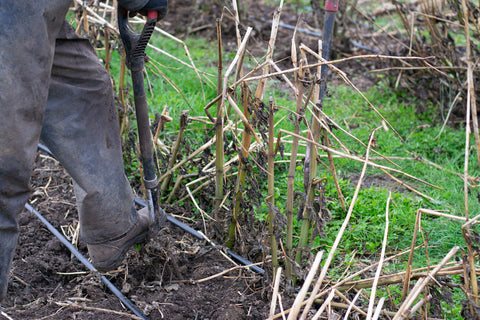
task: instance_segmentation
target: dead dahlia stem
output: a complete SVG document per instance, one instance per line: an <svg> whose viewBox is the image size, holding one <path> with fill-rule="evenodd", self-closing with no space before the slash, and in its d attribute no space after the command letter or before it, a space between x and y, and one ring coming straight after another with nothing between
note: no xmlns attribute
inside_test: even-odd
<svg viewBox="0 0 480 320"><path fill-rule="evenodd" d="M316 67L323 65L329 65L331 66L345 62L353 60L374 58L379 59L405 60L417 60L421 61L431 59L435 56L423 57L403 57L389 56L374 54L372 55L362 55L330 61L322 60L319 62L313 63L307 66L307 67L311 68ZM254 72L250 72L245 78L239 80L248 82L257 81L264 78L272 78L277 77L281 75L288 74L297 71L298 67L292 68L270 73L265 75L257 76L253 76ZM300 49L308 48L304 44L300 44Z"/></svg>
<svg viewBox="0 0 480 320"><path fill-rule="evenodd" d="M371 320L372 318L373 311L375 300L377 287L379 280L384 261L388 235L389 219L389 209L391 198L391 192L389 192L389 196L387 200L386 212L385 213L386 218L385 223L385 229L380 258L373 284L371 288L371 294L368 309L367 320ZM380 301L377 306L377 310L381 309L381 305Z"/></svg>
<svg viewBox="0 0 480 320"><path fill-rule="evenodd" d="M168 176L163 180L160 190L160 197L162 197L167 189L170 183L171 178L173 174L171 171L171 169L174 165L176 161L177 155L183 140L183 133L187 126L188 121L188 117L189 111L185 110L181 112L180 120L179 131L171 153L167 167Z"/></svg>
<svg viewBox="0 0 480 320"><path fill-rule="evenodd" d="M354 288L357 289L371 288L375 278L369 278L356 281L348 282L343 285L337 287L337 290L342 291L350 290ZM403 283L405 275L405 272L401 272L399 273L390 275L386 275L379 277L378 286L386 286L394 284ZM445 268L438 272L438 276L450 276L462 274L463 272L462 264L458 266L450 267ZM414 280L425 277L429 274L425 270L424 272L412 273L410 276L410 280Z"/></svg>
<svg viewBox="0 0 480 320"><path fill-rule="evenodd" d="M288 320L296 320L302 306L302 302L303 302L307 294L311 284L316 274L317 270L320 265L321 260L323 256L323 251L319 251L316 255L315 259L302 287L298 293L292 306L291 311L289 314Z"/></svg>
<svg viewBox="0 0 480 320"><path fill-rule="evenodd" d="M292 136L296 136L300 139L306 141L307 143L311 143L316 146L316 147L325 151L329 151L337 156L348 159L354 160L360 162L365 163L365 159L350 155L350 154L343 153L336 150L317 143L311 139L300 135L296 135L292 132L280 128L279 132ZM382 168L394 172L401 174L411 179L418 181L431 187L435 188L439 190L443 190L442 188L427 182L417 177L411 175L399 170L381 165L375 163L370 161L367 161L370 166L381 169Z"/></svg>
<svg viewBox="0 0 480 320"><path fill-rule="evenodd" d="M305 308L300 319L305 320L308 313L313 303L316 298L317 293L321 286L326 276L331 263L332 262L341 239L343 236L347 227L353 212L354 206L356 202L365 174L367 168L368 160L373 139L375 132L380 128L376 128L370 135L368 144L365 156L366 161L365 162L350 205L346 216L338 233L327 258L322 269L319 277L311 293L311 297L307 300Z"/></svg>
<svg viewBox="0 0 480 320"><path fill-rule="evenodd" d="M362 98L377 114L400 139L403 143L404 140L397 131L379 111L367 98L363 93L363 92L359 90L347 76L345 72L342 71L338 68L332 64L329 64L330 68L347 84L353 88ZM320 55L315 52L306 46L302 44L299 49L303 49L316 58L321 62L325 62L327 65L327 61Z"/></svg>
<svg viewBox="0 0 480 320"><path fill-rule="evenodd" d="M471 54L470 38L469 21L468 22L469 13L467 5L465 0L462 0L462 6L464 21L465 35L466 39L467 69L467 103L471 104L473 125L477 152L477 159L480 167L480 137L478 123L478 117L476 101L475 92L473 73L473 68Z"/></svg>
<svg viewBox="0 0 480 320"><path fill-rule="evenodd" d="M217 72L217 95L221 95L223 91L223 83L222 79L223 69L223 55L221 31L221 20L219 19L218 18L216 22L217 26L217 31L218 51L218 61ZM221 102L217 102L217 106L222 103Z"/></svg>
<svg viewBox="0 0 480 320"><path fill-rule="evenodd" d="M325 290L321 292L316 295L315 299L319 299L329 292L332 289L338 289L338 290L342 289L342 291L352 289L352 284L355 284L357 282L348 282L353 279L376 267L380 263L376 263L372 264L361 270L355 273L348 276L342 280L338 282L331 287L329 287ZM390 261L398 258L410 252L410 250L406 250L384 259L384 262ZM278 314L273 318L276 319L282 317L282 314ZM289 314L293 308L284 311L285 314ZM307 305L307 301L302 301L301 306ZM403 276L402 276L397 283L403 281ZM421 245L415 248L416 250L424 245ZM372 287L369 283L367 287ZM345 310L348 306L346 304ZM362 281L356 281L361 282Z"/></svg>
<svg viewBox="0 0 480 320"><path fill-rule="evenodd" d="M111 58L110 49L109 36L110 32L109 32L108 28L104 28L105 40L104 38L105 46L105 67L108 73L110 74Z"/></svg>
<svg viewBox="0 0 480 320"><path fill-rule="evenodd" d="M383 172L393 180L413 192L433 202L434 200L434 199L424 194L410 186L386 171L385 169L379 169Z"/></svg>
<svg viewBox="0 0 480 320"><path fill-rule="evenodd" d="M169 113L167 109L167 106L165 106L164 110L163 110L158 123L157 126L153 140L156 145L158 146L158 139L161 131L163 131L164 127L167 122L171 122L173 120L169 115Z"/></svg>
<svg viewBox="0 0 480 320"><path fill-rule="evenodd" d="M470 229L470 224L467 223L462 226L462 231L467 247L467 255L468 253L467 259L470 270L469 278L471 283L472 295L473 300L478 306L479 300L478 291L479 293L477 275L475 263L475 250L472 243L473 236ZM470 303L470 307L473 308L473 307ZM467 279L464 281L468 281Z"/></svg>
<svg viewBox="0 0 480 320"><path fill-rule="evenodd" d="M317 176L317 158L318 150L311 142L307 142L306 157L304 167L304 183L306 198L302 216L302 223L299 243L298 248L302 249L306 248L308 244L311 222L307 208L312 208L315 194L313 183ZM321 130L317 108L321 108L316 102L314 112L317 117L312 116L308 136L313 141L319 141ZM303 250L298 250L295 259L296 263L301 265L302 261L302 254ZM302 59L307 64L307 58L304 50L301 49ZM317 99L314 94L311 100L315 103Z"/></svg>
<svg viewBox="0 0 480 320"><path fill-rule="evenodd" d="M478 117L473 76L473 71L471 55L469 25L468 18L469 14L467 5L465 0L462 0L462 5L464 21L465 32L467 47L467 115L470 108L471 108L475 140L476 141L477 159L480 166L480 138L478 126ZM471 241L472 237L468 222L461 228L467 245L468 261L470 268L470 275L473 300L478 306L479 300L478 296L479 292L475 267L474 250L473 250ZM467 222L469 217L468 210L468 202L467 198L468 190L467 182L468 170L468 152L466 148L465 155L465 161L464 180L466 216ZM466 141L468 139L469 134L467 125ZM471 312L474 306L470 304Z"/></svg>
<svg viewBox="0 0 480 320"><path fill-rule="evenodd" d="M93 311L100 312L117 315L123 317L121 318L126 317L128 318L141 320L145 319L138 316L127 313L109 309L93 307L86 306L76 303L68 301L67 302L63 302L55 301L54 303L62 307L67 307L76 310L80 309L81 310Z"/></svg>
<svg viewBox="0 0 480 320"><path fill-rule="evenodd" d="M78 23L76 31L77 34L81 34L81 29L83 25L83 27L85 32L88 33L88 28L87 13L87 9L85 6L81 5L80 5L82 8L82 14L81 18L77 16L78 17L77 22Z"/></svg>
<svg viewBox="0 0 480 320"><path fill-rule="evenodd" d="M212 180L209 180L204 183L200 185L196 188L195 189L190 191L188 184L187 183L186 187L188 194L186 195L177 202L183 202L189 198L192 198L192 196L201 190L209 184L213 182L213 178Z"/></svg>
<svg viewBox="0 0 480 320"><path fill-rule="evenodd" d="M219 219L220 204L223 199L223 185L224 173L223 169L224 161L224 151L223 128L223 114L222 109L220 106L217 110L216 131L216 168L215 191L214 208L216 211L216 216L218 221Z"/></svg>
<svg viewBox="0 0 480 320"><path fill-rule="evenodd" d="M217 143L216 144L216 175L214 208L215 210L215 217L217 221L223 220L220 216L220 204L223 199L223 182L224 176L223 168L224 164L223 127L224 118L223 109L224 99L217 101L217 116L215 124L216 128ZM218 50L218 63L217 94L220 95L223 91L223 77L222 79L223 71L222 46L221 29L221 21L217 18L217 28Z"/></svg>
<svg viewBox="0 0 480 320"><path fill-rule="evenodd" d="M282 9L283 9L283 0L281 0L279 6L274 14L271 32L266 56L266 61L268 62L272 60L273 55L273 51L275 47L276 37L277 37L278 27ZM266 86L266 82L267 78L262 78L259 82L255 93L255 97L260 100L263 100L263 98ZM270 64L265 64L263 71L263 76L267 76L270 71Z"/></svg>
<svg viewBox="0 0 480 320"><path fill-rule="evenodd" d="M279 267L276 272L276 275L274 285L274 289L272 294L272 298L269 315L268 320L273 320L273 318L275 314L276 302L280 284L282 269L283 268Z"/></svg>
<svg viewBox="0 0 480 320"><path fill-rule="evenodd" d="M172 168L166 172L158 179L160 184L164 179L168 177L168 175L172 173L176 170L180 168L182 166L187 162L203 152L205 149L209 148L215 143L216 139L215 135L214 137L202 146L192 153L190 154L184 159L178 163Z"/></svg>
<svg viewBox="0 0 480 320"><path fill-rule="evenodd" d="M274 201L275 197L274 182L274 159L275 155L274 128L274 105L273 98L270 98L269 126L269 132L268 155L268 191L267 202L271 203L271 206L269 206L269 232L271 249L272 263L273 269L275 273L278 265L277 254L277 244L275 234L275 229L279 226L275 226L276 214L274 211Z"/></svg>
<svg viewBox="0 0 480 320"><path fill-rule="evenodd" d="M240 20L238 6L238 0L233 0L232 3L233 11L235 18L235 25L237 42L237 46L240 46L242 39L241 41L241 36L239 26Z"/></svg>
<svg viewBox="0 0 480 320"><path fill-rule="evenodd" d="M347 306L347 310L343 319L349 319L349 317L348 317L352 309L354 309L358 312L362 314L364 316L368 315L362 310L355 306L355 303L360 295L360 293L363 291L359 290L356 294L353 300L346 305L344 306ZM336 292L338 296L345 300L347 300L343 298L343 295L337 290Z"/></svg>
<svg viewBox="0 0 480 320"><path fill-rule="evenodd" d="M335 291L333 290L332 289L330 293L328 296L317 311L312 319L313 320L318 320L323 312L328 307L335 296Z"/></svg>
<svg viewBox="0 0 480 320"><path fill-rule="evenodd" d="M128 105L126 99L126 95L128 95L128 89L126 89L125 85L126 63L125 56L126 55L122 54L120 65L119 80L119 99L121 103L124 107L123 111L123 115L121 123L121 127L120 132L122 136L128 124Z"/></svg>
<svg viewBox="0 0 480 320"><path fill-rule="evenodd" d="M230 226L228 230L228 237L226 245L227 247L232 248L234 242L235 236L235 232L238 218L240 214L241 208L241 204L243 200L243 195L245 182L245 178L247 173L247 167L246 162L249 155L249 151L252 139L252 135L250 131L245 127L242 134L242 144L241 142L242 149L239 153L239 169L235 189L234 200L234 204L232 216L232 220ZM250 113L248 109L249 97L249 92L248 87L246 83L242 83L242 88L243 110L246 119L248 120L250 117Z"/></svg>
<svg viewBox="0 0 480 320"><path fill-rule="evenodd" d="M294 197L295 192L294 185L295 172L297 165L297 157L299 141L298 137L293 136L287 183L287 192L286 215L287 219L286 242L286 254L290 257L286 259L286 276L287 280L292 280L292 264L290 259L293 259L293 219ZM303 82L305 73L303 67L306 62L302 59L299 70L296 74L295 79L297 91L296 92L296 107L295 116L294 133L298 135L300 131L300 124L304 115L303 103L302 99L304 90ZM295 67L297 62L294 40L292 38L292 59Z"/></svg>
<svg viewBox="0 0 480 320"><path fill-rule="evenodd" d="M165 202L166 203L171 203L172 200L179 188L180 188L182 180L184 179L184 177L183 175L179 175L176 177L176 181L173 188L172 189L169 195L169 196Z"/></svg>
<svg viewBox="0 0 480 320"><path fill-rule="evenodd" d="M214 205L215 210L220 210L220 205L223 200L223 185L224 173L223 169L224 163L223 134L223 129L225 102L229 96L227 92L228 85L227 84L228 78L233 69L243 55L249 38L252 31L252 27L248 27L243 40L238 49L235 57L227 69L223 78L222 91L222 98L217 104L216 134L217 139L216 148L216 191ZM222 220L221 218L216 220Z"/></svg>
<svg viewBox="0 0 480 320"><path fill-rule="evenodd" d="M429 272L427 276L418 280L411 292L407 297L400 307L393 320L397 320L404 319L408 316L409 310L421 292L426 286L430 281L430 280L434 278L440 270L456 253L460 249L457 245L450 250L450 251L434 269L430 272Z"/></svg>
<svg viewBox="0 0 480 320"><path fill-rule="evenodd" d="M416 218L412 240L411 249L409 255L406 272L405 273L405 277L403 283L403 287L401 300L404 301L407 296L410 284L410 281L412 265L413 259L414 249L419 228L420 228L421 222L422 209L419 209L416 214Z"/></svg>
<svg viewBox="0 0 480 320"><path fill-rule="evenodd" d="M341 205L343 210L346 211L346 209L344 197L339 184L337 174L333 160L333 156L331 152L327 150L327 154L331 171L332 171L332 174L339 199ZM323 129L325 144L326 148L330 148L330 145L327 131Z"/></svg>

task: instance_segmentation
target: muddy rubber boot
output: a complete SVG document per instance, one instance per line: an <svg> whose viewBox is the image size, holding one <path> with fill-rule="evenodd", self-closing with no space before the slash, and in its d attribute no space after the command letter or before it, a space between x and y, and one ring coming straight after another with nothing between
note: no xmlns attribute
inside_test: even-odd
<svg viewBox="0 0 480 320"><path fill-rule="evenodd" d="M7 297L7 292L9 277L9 271L11 262L14 255L18 237L18 233L14 232L10 232L0 232L0 294L0 303Z"/></svg>
<svg viewBox="0 0 480 320"><path fill-rule="evenodd" d="M116 269L122 262L127 252L133 245L142 243L146 241L148 237L150 228L153 227L154 221L152 221L147 206L138 212L139 219L135 225L124 235L118 239L99 244L87 244L87 246L92 262L96 269L102 272L110 271Z"/></svg>

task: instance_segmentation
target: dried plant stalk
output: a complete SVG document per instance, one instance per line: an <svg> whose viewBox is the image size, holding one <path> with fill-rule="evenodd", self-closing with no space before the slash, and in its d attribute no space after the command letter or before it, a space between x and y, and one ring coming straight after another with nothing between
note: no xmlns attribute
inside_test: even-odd
<svg viewBox="0 0 480 320"><path fill-rule="evenodd" d="M372 320L377 320L379 318L382 311L383 306L385 301L385 298L383 297L380 299L374 314L372 318Z"/></svg>
<svg viewBox="0 0 480 320"><path fill-rule="evenodd" d="M126 63L126 59L124 53L121 57L119 77L119 99L124 108L121 123L120 133L123 135L128 123L128 104L126 100L126 96L128 96L128 90L125 86Z"/></svg>
<svg viewBox="0 0 480 320"><path fill-rule="evenodd" d="M167 175L164 179L161 186L160 191L160 196L163 196L169 185L173 173L171 169L174 165L176 161L177 155L183 140L183 133L187 126L188 121L188 117L189 111L185 110L181 112L180 120L179 131L174 145L172 149L167 167Z"/></svg>
<svg viewBox="0 0 480 320"><path fill-rule="evenodd" d="M164 127L167 122L171 122L173 120L169 115L167 108L167 106L166 105L160 116L159 122L158 122L157 126L153 140L156 145L157 143L157 147L160 147L159 141L158 139L161 131L163 131Z"/></svg>
<svg viewBox="0 0 480 320"><path fill-rule="evenodd" d="M278 265L277 250L276 232L276 227L275 223L277 219L275 209L275 194L274 183L275 179L274 166L275 149L274 134L274 103L272 97L269 104L269 127L268 156L268 193L266 201L271 205L268 206L269 218L269 223L268 228L270 240L272 261L272 265L275 271Z"/></svg>
<svg viewBox="0 0 480 320"><path fill-rule="evenodd" d="M168 197L165 201L167 203L171 203L174 197L181 185L183 178L184 180L184 175L178 175L176 178L176 180L174 186L171 191Z"/></svg>
<svg viewBox="0 0 480 320"><path fill-rule="evenodd" d="M375 279L376 278L369 278L356 281L347 282L342 285L337 287L338 290L341 291L349 290L353 288L360 289L371 288ZM403 283L405 276L406 272L404 271L396 274L386 275L379 277L378 286L382 286L394 284ZM438 276L458 275L463 272L463 265L464 264L445 268L438 272ZM427 276L427 272L418 272L415 270L413 270L410 276L410 280L417 279Z"/></svg>
<svg viewBox="0 0 480 320"><path fill-rule="evenodd" d="M271 32L267 50L266 59L267 63L272 60L278 30L278 26L281 14L283 7L283 0L281 0L279 6L276 10L274 14ZM263 100L264 95L266 86L266 76L259 81L255 95L255 97L260 100ZM265 76L269 74L270 66L269 64L265 64L263 71L263 75Z"/></svg>
<svg viewBox="0 0 480 320"><path fill-rule="evenodd" d="M393 320L398 320L406 318L408 314L408 310L413 304L415 300L428 283L440 270L456 253L460 249L458 246L454 246L449 252L442 260L439 265L438 265L424 278L420 279L400 307Z"/></svg>
<svg viewBox="0 0 480 320"><path fill-rule="evenodd" d="M105 45L105 68L110 75L111 57L111 51L109 39L109 35L110 33L108 29L106 27L104 33L105 37L104 41Z"/></svg>
<svg viewBox="0 0 480 320"><path fill-rule="evenodd" d="M317 149L311 142L307 142L307 147L304 168L304 185L306 197L305 203L302 214L302 223L298 248L303 249L307 248L311 223L308 209L313 207L313 202L315 194L313 183L317 175ZM321 131L321 127L319 121L315 121L310 124L310 131L308 135L313 141L318 141ZM305 76L309 69L303 69L299 76L299 78L297 82L299 87L299 97L297 97L297 102L302 106L303 86L302 81L306 81ZM295 259L296 263L302 265L302 250L298 250ZM307 58L304 50L301 50L302 61L299 66L307 64ZM303 121L305 110L303 107L299 111L299 115ZM312 86L312 90L309 99L311 98L314 86ZM315 97L312 98L316 101Z"/></svg>
<svg viewBox="0 0 480 320"><path fill-rule="evenodd" d="M303 302L307 294L311 284L315 276L323 256L323 251L317 252L317 254L303 285L296 297L289 314L288 320L295 320L297 317Z"/></svg>
<svg viewBox="0 0 480 320"><path fill-rule="evenodd" d="M215 123L215 127L217 140L216 145L216 160L215 189L214 208L217 221L221 220L220 209L220 204L223 198L224 172L223 173L224 159L224 142L223 138L224 104L225 98L217 102L217 117ZM222 76L223 66L222 49L221 26L220 20L217 20L218 57L217 78L217 95L223 94L223 85Z"/></svg>
<svg viewBox="0 0 480 320"><path fill-rule="evenodd" d="M241 149L239 152L239 169L235 186L234 203L232 215L232 220L228 232L227 247L232 248L235 237L235 232L237 225L237 220L240 214L241 206L243 199L243 193L247 171L247 160L249 155L249 151L252 139L252 135L250 129L244 128L242 135ZM242 89L243 109L244 115L247 120L250 119L250 114L248 106L249 100L249 92L246 83L242 83Z"/></svg>
<svg viewBox="0 0 480 320"><path fill-rule="evenodd" d="M349 315L352 309L355 308L355 303L360 295L362 291L360 290L359 290L352 301L349 303L348 308L345 314L343 319L346 320L350 319L349 318ZM356 310L359 308L354 309L358 312L360 311ZM366 314L363 315L366 316Z"/></svg>
<svg viewBox="0 0 480 320"><path fill-rule="evenodd" d="M414 249L418 232L420 228L421 221L421 217L423 210L419 209L416 214L416 218L412 240L411 248L407 264L407 266L405 274L405 278L403 283L403 287L401 300L404 301L407 296L410 284L411 271L413 259Z"/></svg>
<svg viewBox="0 0 480 320"><path fill-rule="evenodd" d="M258 145L262 150L262 151L266 152L266 151L263 146L263 144L261 140L258 135L259 134L256 134L253 127L233 99L230 95L227 95L227 98L234 111L241 119L242 120L245 127L245 130L250 130L248 131L252 134L256 141Z"/></svg>
<svg viewBox="0 0 480 320"><path fill-rule="evenodd" d="M316 297L316 295L322 283L326 276L329 267L334 257L337 248L349 222L352 215L354 206L360 190L363 179L364 178L367 166L369 153L374 136L375 131L379 129L377 128L372 132L370 136L366 154L366 160L364 165L351 202L347 214L341 227L334 242L317 281L309 299L308 298L307 303L300 319L305 320L308 313Z"/></svg>
<svg viewBox="0 0 480 320"><path fill-rule="evenodd" d="M477 157L480 165L480 138L478 130L478 117L476 105L476 100L474 90L473 73L470 49L470 40L468 24L468 8L465 0L462 0L462 7L464 22L467 51L467 89L466 116L464 168L464 195L465 217L468 222L469 216L468 195L469 191L468 186L468 167L469 149L470 125L470 113L472 113L472 119L477 150ZM467 247L467 259L470 266L470 277L473 300L478 306L479 300L479 292L474 259L474 251L472 247L470 228L461 227ZM469 305L472 314L475 314L473 305Z"/></svg>
<svg viewBox="0 0 480 320"><path fill-rule="evenodd" d="M419 178L411 175L400 170L381 165L375 163L361 158L356 156L353 156L349 154L343 153L331 148L329 148L314 141L308 138L306 138L300 135L297 135L284 129L280 129L279 132L298 137L304 141L309 142L313 144L318 148L324 151L328 151L340 157L357 161L364 163L367 162L371 166L376 168L383 169L401 174L409 178L420 182L429 186L437 189L441 190L443 189L439 187Z"/></svg>
<svg viewBox="0 0 480 320"><path fill-rule="evenodd" d="M379 263L375 276L371 291L371 294L368 309L367 320L372 319L373 307L374 307L376 291L384 260L387 242L388 233L389 217L389 207L391 199L391 191L387 200L385 218L386 216L385 226L384 239L383 237L382 248ZM383 300L380 300L377 306L377 311L381 309L382 304L383 306ZM378 314L376 317L374 316L375 319L378 318Z"/></svg>
<svg viewBox="0 0 480 320"><path fill-rule="evenodd" d="M206 149L213 145L216 141L216 137L214 136L213 138L202 146L192 153L187 157L178 163L173 167L169 170L166 171L159 179L159 183L163 181L165 179L176 170L183 166L184 164L195 157L200 154Z"/></svg>
<svg viewBox="0 0 480 320"><path fill-rule="evenodd" d="M335 291L333 289L331 292L325 300L323 304L321 306L317 311L312 319L313 320L318 320L325 309L331 302L333 299L335 295Z"/></svg>
<svg viewBox="0 0 480 320"><path fill-rule="evenodd" d="M293 257L293 219L294 197L295 193L294 186L294 182L296 167L299 139L294 136L292 141L290 162L289 167L287 183L287 192L286 215L287 219L286 242L286 252L287 256L286 263L286 274L287 280L292 280L292 271L291 260ZM305 73L302 67L305 63L302 58L300 62L301 67L296 74L295 79L297 91L296 94L296 108L295 115L294 132L298 135L300 131L300 125L304 115L303 101L302 100L304 88L303 84ZM292 59L296 67L297 63L296 54L296 48L294 40L292 40Z"/></svg>
<svg viewBox="0 0 480 320"><path fill-rule="evenodd" d="M224 130L223 126L224 118L225 102L227 98L227 88L228 78L234 67L238 62L240 58L243 54L241 53L246 49L246 45L251 33L252 28L248 28L243 40L239 48L235 57L224 75L222 89L222 98L217 105L216 132L217 141L216 146L216 187L214 205L215 210L220 210L220 205L223 200L224 159L224 151L223 134Z"/></svg>
<svg viewBox="0 0 480 320"><path fill-rule="evenodd" d="M316 295L315 299L319 299L327 293L328 293L330 289L347 290L354 288L369 288L373 282L373 279L367 279L370 281L365 286L361 285L356 285L356 283L360 283L365 280L361 280L356 282L348 282L351 280L378 266L378 262L370 265L355 273L348 276L335 284L327 290L321 292ZM389 257L384 260L384 262L390 261L398 258L410 252L410 250L408 249ZM392 283L399 283L403 281L403 274L398 276L398 280ZM285 314L289 314L292 310L291 308L287 310L286 309ZM275 319L279 318L283 315L277 314L274 318ZM349 305L344 305L339 307L347 309ZM306 305L307 301L301 302L301 306ZM414 248L417 249L423 246L423 245ZM381 279L380 283L384 284ZM392 313L392 317L396 314ZM339 306L338 302L336 305ZM366 311L365 314L366 317ZM385 283L386 284L390 283Z"/></svg>
<svg viewBox="0 0 480 320"><path fill-rule="evenodd" d="M339 184L337 173L335 167L333 160L333 156L331 152L327 151L327 155L328 157L329 163L333 178L335 186L337 191L338 197L339 200L343 210L346 211L345 200ZM325 146L330 149L330 144L328 135L326 130L323 130L324 134Z"/></svg>
<svg viewBox="0 0 480 320"><path fill-rule="evenodd" d="M464 224L462 227L462 231L467 247L467 255L468 253L467 259L470 271L469 278L470 278L473 300L478 306L479 297L478 294L478 284L476 267L475 262L475 250L474 248L475 244L471 242L474 237L472 234L470 227L472 219ZM470 305L470 308L473 309L473 305ZM466 278L465 281L469 281ZM474 314L476 313L471 313Z"/></svg>
<svg viewBox="0 0 480 320"><path fill-rule="evenodd" d="M274 289L272 294L272 298L269 315L269 320L273 320L273 318L275 314L276 303L277 297L279 291L281 276L282 272L282 268L280 266L276 271L276 275L274 285Z"/></svg>
<svg viewBox="0 0 480 320"><path fill-rule="evenodd" d="M469 16L469 12L468 7L465 0L462 0L462 8L464 20L463 22L464 24L466 43L467 74L467 104L471 104L473 125L477 152L477 159L480 167L480 137L478 123L478 114L475 94L475 90L473 72L473 66L471 54L470 31L468 18Z"/></svg>
<svg viewBox="0 0 480 320"><path fill-rule="evenodd" d="M353 83L346 75L345 73L332 64L329 64L330 68L347 84L353 88L369 105L377 114L400 139L403 143L404 140L392 125L388 121L370 101L366 97ZM322 62L326 62L326 60L322 57L306 46L302 44L300 48L306 51Z"/></svg>
<svg viewBox="0 0 480 320"><path fill-rule="evenodd" d="M391 56L375 54L369 55L358 55L346 58L339 59L335 60L327 61L323 59L319 62L313 63L304 67L307 68L311 68L320 66L325 65L333 66L337 64L353 60L364 59L384 59L404 61L412 60L417 61L423 61L434 58L434 56L424 57L405 57ZM257 81L266 78L272 78L277 77L281 75L292 73L298 70L298 66L293 68L275 72L270 73L260 76L249 76L256 72L251 72L238 81L247 81L245 82ZM314 56L319 56L313 50L309 48L305 44L301 44L300 49L308 48L309 53L313 53ZM337 72L340 70L336 67L333 71Z"/></svg>

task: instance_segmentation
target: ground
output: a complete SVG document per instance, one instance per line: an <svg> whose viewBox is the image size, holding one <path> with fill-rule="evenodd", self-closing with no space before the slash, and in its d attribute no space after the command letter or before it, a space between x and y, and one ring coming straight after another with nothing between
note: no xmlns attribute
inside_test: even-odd
<svg viewBox="0 0 480 320"><path fill-rule="evenodd" d="M138 250L133 249L128 253L126 261L118 270L107 274L107 278L130 299L151 319L263 319L268 311L268 284L262 276L253 272L239 269L197 284L191 282L215 275L234 266L219 250L203 240L199 240L168 223L157 237ZM108 290L94 273L90 273L84 265L76 259L64 245L52 235L34 214L24 209L19 218L21 230L18 248L12 266L13 281L9 287L9 303L2 309L14 319L131 319L131 313L122 306L119 299ZM70 240L77 239L77 214L74 202L71 179L58 162L39 152L32 180L35 190L30 201L37 210ZM164 207L170 214L183 215L182 208ZM78 245L81 252L88 257L85 245L80 241ZM114 314L114 310L125 315Z"/></svg>

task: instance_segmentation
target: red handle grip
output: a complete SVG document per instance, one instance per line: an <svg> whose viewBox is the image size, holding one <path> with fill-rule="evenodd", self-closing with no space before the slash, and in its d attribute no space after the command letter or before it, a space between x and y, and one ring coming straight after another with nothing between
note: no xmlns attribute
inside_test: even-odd
<svg viewBox="0 0 480 320"><path fill-rule="evenodd" d="M329 12L336 12L338 9L338 4L339 0L326 0L325 5L325 10Z"/></svg>
<svg viewBox="0 0 480 320"><path fill-rule="evenodd" d="M158 11L149 11L148 10L147 15L148 20L154 19L157 20L158 18Z"/></svg>

